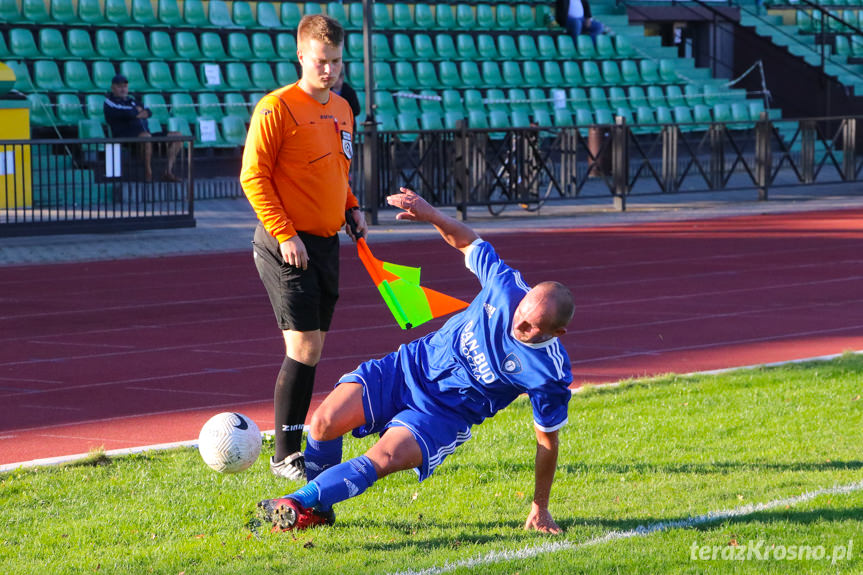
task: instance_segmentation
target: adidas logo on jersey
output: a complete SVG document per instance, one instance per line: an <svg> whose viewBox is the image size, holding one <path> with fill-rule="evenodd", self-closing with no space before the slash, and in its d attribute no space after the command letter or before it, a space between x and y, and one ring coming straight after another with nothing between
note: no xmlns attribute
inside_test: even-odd
<svg viewBox="0 0 863 575"><path fill-rule="evenodd" d="M495 307L485 302L484 307L485 311L487 315L487 317L491 318L494 313L495 313L496 309Z"/></svg>

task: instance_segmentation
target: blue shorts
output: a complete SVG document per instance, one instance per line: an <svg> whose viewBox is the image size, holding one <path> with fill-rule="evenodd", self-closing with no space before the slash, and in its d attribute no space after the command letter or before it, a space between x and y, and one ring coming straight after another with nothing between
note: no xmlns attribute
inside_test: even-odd
<svg viewBox="0 0 863 575"><path fill-rule="evenodd" d="M450 410L435 409L427 398L416 398L418 391L405 385L404 375L398 364L398 352L394 352L379 360L371 360L360 365L353 371L342 376L338 383L360 383L363 388L363 402L366 424L353 430L353 435L359 438L375 433L382 433L391 427L405 427L411 432L419 445L423 456L422 466L415 469L421 482L429 477L440 463L460 445L471 438L470 424Z"/></svg>

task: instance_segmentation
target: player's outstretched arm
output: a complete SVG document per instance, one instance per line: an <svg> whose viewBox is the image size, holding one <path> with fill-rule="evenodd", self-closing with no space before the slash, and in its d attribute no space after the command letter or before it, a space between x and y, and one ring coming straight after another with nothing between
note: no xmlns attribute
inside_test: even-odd
<svg viewBox="0 0 863 575"><path fill-rule="evenodd" d="M387 200L388 204L405 210L396 216L399 220L418 221L432 223L447 243L456 248L463 251L474 241L478 239L478 235L466 225L444 214L410 189L400 187L400 193L388 196Z"/></svg>
<svg viewBox="0 0 863 575"><path fill-rule="evenodd" d="M557 431L546 432L536 428L537 447L535 465L535 491L530 513L525 524L525 529L555 534L561 533L562 529L554 521L548 509L551 489L557 464L559 439Z"/></svg>

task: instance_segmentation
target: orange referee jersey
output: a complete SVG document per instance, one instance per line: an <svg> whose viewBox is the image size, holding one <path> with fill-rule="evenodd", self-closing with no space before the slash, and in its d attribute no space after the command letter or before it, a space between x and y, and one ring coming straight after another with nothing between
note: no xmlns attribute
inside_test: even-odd
<svg viewBox="0 0 863 575"><path fill-rule="evenodd" d="M267 231L281 243L301 231L325 237L336 235L344 224L344 211L359 204L349 187L348 176L353 147L353 116L349 104L333 92L326 104L321 104L294 83L274 91L260 100L253 113L244 151L241 176L243 190Z"/></svg>

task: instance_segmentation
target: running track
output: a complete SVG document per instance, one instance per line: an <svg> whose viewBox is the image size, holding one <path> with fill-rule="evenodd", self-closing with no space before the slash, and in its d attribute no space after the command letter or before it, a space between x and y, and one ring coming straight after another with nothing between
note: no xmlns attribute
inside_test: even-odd
<svg viewBox="0 0 863 575"><path fill-rule="evenodd" d="M192 439L208 416L221 410L239 410L253 417L262 429L272 429L272 387L284 351L249 252L0 269L0 464L80 453L101 446L108 450ZM803 358L863 348L863 209L581 229L486 235L509 264L521 270L530 283L555 278L572 286L578 307L574 324L563 340L571 356L573 376L578 384L669 372L680 373ZM406 333L398 330L350 246L343 247L342 297L318 372L316 400L320 400L340 374L442 324L441 319ZM371 244L378 258L422 267L425 285L468 300L478 287L457 253L437 239Z"/></svg>

